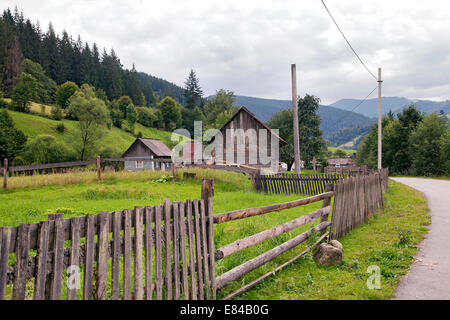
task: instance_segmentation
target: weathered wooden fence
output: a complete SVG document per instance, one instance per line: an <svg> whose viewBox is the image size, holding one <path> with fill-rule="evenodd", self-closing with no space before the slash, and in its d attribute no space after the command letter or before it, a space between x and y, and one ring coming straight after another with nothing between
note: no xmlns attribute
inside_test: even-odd
<svg viewBox="0 0 450 320"><path fill-rule="evenodd" d="M383 192L387 189L388 181L388 169L381 169L380 171L366 176L348 177L340 181L334 186L335 190L335 198L333 208L331 232L331 236L336 239L340 238L348 232L367 220L374 212L383 207L384 203L383 198Z"/></svg>
<svg viewBox="0 0 450 320"><path fill-rule="evenodd" d="M283 253L297 246L309 238L314 229L322 234L314 245L324 240L327 236L326 228L332 223L328 221L328 216L331 211L330 201L334 194L333 190L327 192L311 197L297 200L285 203L276 204L263 207L244 209L216 215L214 217L214 223L219 224L224 222L256 216L312 203L319 201L323 201L322 208L285 223L266 230L235 241L227 245L220 248L215 251L215 259L219 260L240 251L314 221L320 218L320 223L316 226L300 234L276 247L253 258L217 277L216 282L216 289L220 290L228 284L238 279L257 268L274 259ZM298 259L306 253L310 248L281 265L274 270L269 272L225 297L224 299L229 299L245 291L264 280ZM332 186L330 184L326 190L331 190Z"/></svg>
<svg viewBox="0 0 450 320"><path fill-rule="evenodd" d="M312 195L322 193L324 192L327 185L337 183L339 180L344 178L344 175L327 174L319 175L299 175L287 173L263 175L257 173L250 176L254 190L268 193L283 194L291 194Z"/></svg>
<svg viewBox="0 0 450 320"><path fill-rule="evenodd" d="M63 162L57 163L52 163L32 165L12 166L8 166L8 159L5 158L3 167L0 168L0 172L3 176L3 188L7 189L8 172L26 172L43 171L51 169L58 169L80 167L84 167L90 165L96 164L97 180L101 180L101 164L104 163L115 162L136 161L155 162L160 164L163 163L172 163L171 168L173 176L174 174L174 166L171 159L155 158L151 159L133 158L102 158L99 156L95 159L91 159L84 161Z"/></svg>
<svg viewBox="0 0 450 320"><path fill-rule="evenodd" d="M373 170L368 169L367 166L364 165L360 167L352 166L346 167L342 167L328 166L324 168L324 173L328 173L328 174L332 173L350 176L365 175L371 172Z"/></svg>
<svg viewBox="0 0 450 320"><path fill-rule="evenodd" d="M5 299L5 288L9 293L7 298L18 299L45 299L58 300L65 297L70 300L80 298L87 300L96 299L168 299L215 299L214 247L213 230L213 180L204 180L202 186L202 199L171 203L165 199L164 205L136 207L132 210L117 211L64 219L61 214L51 214L48 221L32 224L22 224L17 227L0 227L0 300ZM64 270L68 269L69 274L81 266L83 282L78 289L65 282L66 276Z"/></svg>

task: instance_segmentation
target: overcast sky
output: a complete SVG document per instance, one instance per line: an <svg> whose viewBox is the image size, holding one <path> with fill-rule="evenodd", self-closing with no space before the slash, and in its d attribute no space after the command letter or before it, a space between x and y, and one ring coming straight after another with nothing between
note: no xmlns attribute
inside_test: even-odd
<svg viewBox="0 0 450 320"><path fill-rule="evenodd" d="M191 68L195 70L206 95L212 94L218 89L223 88L241 95L290 100L290 64L297 63L299 95L316 94L326 104L342 98L363 98L378 84L360 64L341 36L319 0L274 1L256 0L221 1L167 0L162 1L54 0L26 0L18 1L2 0L2 7L18 8L35 23L38 19L44 31L51 20L58 35L65 28L75 39L79 33L84 41L95 42L101 47L114 48L124 67L129 68L135 63L136 69L170 81L182 86ZM353 46L374 74L380 66L383 72L383 94L387 96L401 96L412 98L450 99L450 1L440 0L407 1L391 0L325 0L326 4Z"/></svg>

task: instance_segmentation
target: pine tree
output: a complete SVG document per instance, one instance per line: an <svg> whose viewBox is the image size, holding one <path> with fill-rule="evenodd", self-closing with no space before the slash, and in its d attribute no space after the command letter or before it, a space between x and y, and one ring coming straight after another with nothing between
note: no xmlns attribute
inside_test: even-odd
<svg viewBox="0 0 450 320"><path fill-rule="evenodd" d="M183 95L185 99L185 104L186 108L191 109L192 109L201 104L202 96L203 96L203 92L199 84L199 82L193 69L191 69L191 70L188 77L185 82L185 87L183 93Z"/></svg>

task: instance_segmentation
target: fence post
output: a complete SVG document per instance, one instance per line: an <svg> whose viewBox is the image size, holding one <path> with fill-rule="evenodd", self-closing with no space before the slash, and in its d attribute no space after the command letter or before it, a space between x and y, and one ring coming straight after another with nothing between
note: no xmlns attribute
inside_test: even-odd
<svg viewBox="0 0 450 320"><path fill-rule="evenodd" d="M7 184L8 168L8 159L6 158L4 158L4 162L3 175L3 188L5 189L7 188Z"/></svg>
<svg viewBox="0 0 450 320"><path fill-rule="evenodd" d="M172 161L171 165L172 177L175 178L175 162Z"/></svg>
<svg viewBox="0 0 450 320"><path fill-rule="evenodd" d="M99 156L97 156L97 163L96 161L97 169L97 180L100 181L101 179L101 157Z"/></svg>

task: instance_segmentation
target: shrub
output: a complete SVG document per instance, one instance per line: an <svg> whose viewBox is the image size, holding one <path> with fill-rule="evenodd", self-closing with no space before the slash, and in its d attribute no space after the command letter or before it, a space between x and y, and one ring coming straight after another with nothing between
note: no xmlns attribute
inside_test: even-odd
<svg viewBox="0 0 450 320"><path fill-rule="evenodd" d="M44 105L40 105L41 111L41 113L45 114L46 108L46 106Z"/></svg>
<svg viewBox="0 0 450 320"><path fill-rule="evenodd" d="M69 100L75 92L79 89L77 85L73 82L68 81L63 84L57 89L56 93L56 97L57 105L62 108L65 109L69 106Z"/></svg>
<svg viewBox="0 0 450 320"><path fill-rule="evenodd" d="M53 106L51 109L51 118L55 120L59 120L63 119L63 112L61 108L57 106Z"/></svg>
<svg viewBox="0 0 450 320"><path fill-rule="evenodd" d="M7 108L5 109L12 107L9 105L11 104L7 102L7 101L0 98L0 109L5 108Z"/></svg>
<svg viewBox="0 0 450 320"><path fill-rule="evenodd" d="M27 163L34 164L52 163L59 162L69 161L75 159L75 155L73 151L66 147L63 143L57 142L53 136L49 135L39 135L28 144L25 152L24 153L24 158Z"/></svg>
<svg viewBox="0 0 450 320"><path fill-rule="evenodd" d="M136 107L137 115L137 122L147 127L154 127L158 119L155 113L152 109L144 107Z"/></svg>
<svg viewBox="0 0 450 320"><path fill-rule="evenodd" d="M61 122L57 124L56 129L57 132L62 134L63 133L65 132L66 128L63 122Z"/></svg>
<svg viewBox="0 0 450 320"><path fill-rule="evenodd" d="M29 112L30 108L29 106L31 101L38 99L37 92L37 80L31 75L23 72L20 76L17 84L14 88L11 98L12 98L12 105L15 110L21 112Z"/></svg>

